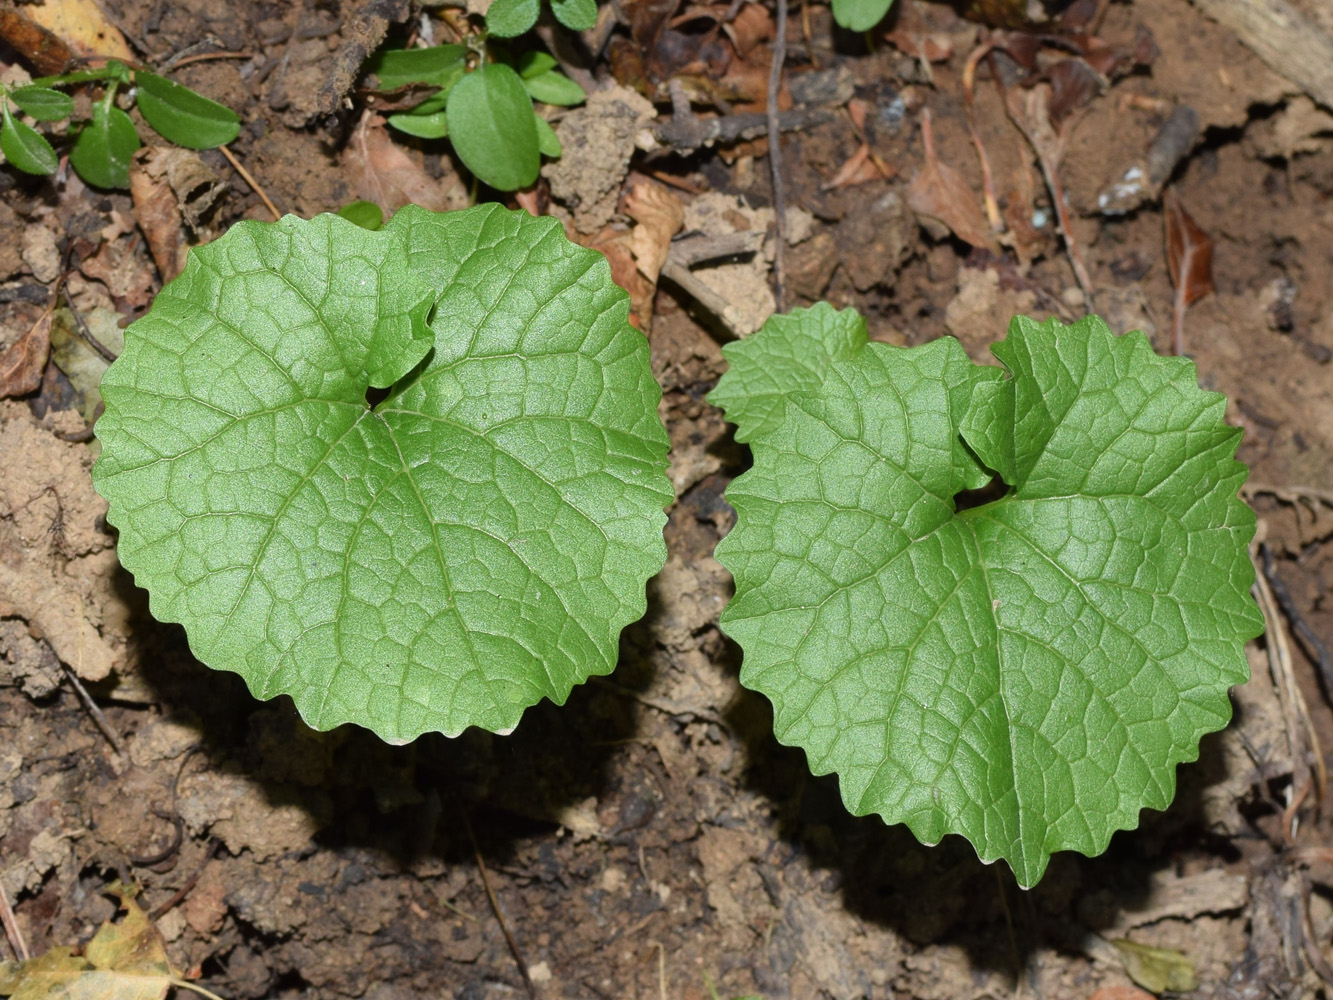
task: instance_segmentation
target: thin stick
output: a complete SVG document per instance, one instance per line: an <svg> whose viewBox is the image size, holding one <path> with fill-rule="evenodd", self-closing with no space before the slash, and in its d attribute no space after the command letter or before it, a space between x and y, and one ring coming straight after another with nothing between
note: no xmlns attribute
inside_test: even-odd
<svg viewBox="0 0 1333 1000"><path fill-rule="evenodd" d="M1263 573L1267 580L1278 605L1286 617L1292 628L1303 644L1307 653L1317 666L1326 698L1333 698L1333 658L1327 646L1304 619L1286 585L1277 574L1271 549L1265 541L1260 545Z"/></svg>
<svg viewBox="0 0 1333 1000"><path fill-rule="evenodd" d="M78 696L98 727L112 746L115 752L123 755L125 749L120 739L102 711L96 704L71 668L62 662L61 667L74 688Z"/></svg>
<svg viewBox="0 0 1333 1000"><path fill-rule="evenodd" d="M777 20L773 57L768 84L767 105L767 119L774 208L776 215L776 244L774 256L774 275L775 297L778 313L785 310L785 255L786 235L785 200L780 145L781 138L778 101L786 50L787 17L788 13L787 0L776 0Z"/></svg>
<svg viewBox="0 0 1333 1000"><path fill-rule="evenodd" d="M208 53L200 53L183 58L176 62L172 68L175 70L191 64L205 61L229 59L251 59L252 53L241 51L219 51Z"/></svg>
<svg viewBox="0 0 1333 1000"><path fill-rule="evenodd" d="M28 961L30 954L26 942L18 925L14 914L1 882L0 884L0 918L11 946L19 961Z"/></svg>
<svg viewBox="0 0 1333 1000"><path fill-rule="evenodd" d="M498 899L491 885L485 863L465 808L461 804L459 809L464 827L472 847L485 892L510 950L518 966L521 977L531 1000L539 1000L538 992L529 974L527 964L522 952L506 921Z"/></svg>
<svg viewBox="0 0 1333 1000"><path fill-rule="evenodd" d="M226 145L218 147L219 150L243 179L259 197L271 213L275 221L281 220L282 215L263 189L245 167L244 167Z"/></svg>
<svg viewBox="0 0 1333 1000"><path fill-rule="evenodd" d="M218 850L222 845L222 841L216 837L211 839L209 844L205 851L203 859L193 873L175 894L157 907L149 915L151 920L155 922L184 899L199 881L205 869L215 856Z"/></svg>

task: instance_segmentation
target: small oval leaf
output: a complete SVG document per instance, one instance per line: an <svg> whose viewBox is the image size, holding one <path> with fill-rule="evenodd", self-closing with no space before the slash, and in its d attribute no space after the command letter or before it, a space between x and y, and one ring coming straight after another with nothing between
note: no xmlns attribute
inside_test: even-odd
<svg viewBox="0 0 1333 1000"><path fill-rule="evenodd" d="M40 121L58 121L68 117L73 109L73 100L67 95L54 89L37 86L24 86L11 91L9 96L23 112Z"/></svg>
<svg viewBox="0 0 1333 1000"><path fill-rule="evenodd" d="M81 178L95 186L106 188L126 188L129 184L129 165L131 157L141 144L132 121L126 113L118 108L107 108L100 103L94 107L93 119L81 129L70 153L70 162Z"/></svg>
<svg viewBox="0 0 1333 1000"><path fill-rule="evenodd" d="M426 139L438 139L446 136L448 132L446 111L437 111L429 114L401 113L390 115L387 120L388 124L407 134Z"/></svg>
<svg viewBox="0 0 1333 1000"><path fill-rule="evenodd" d="M494 0L486 14L487 30L493 35L503 38L517 37L529 31L536 23L540 10L540 0Z"/></svg>
<svg viewBox="0 0 1333 1000"><path fill-rule="evenodd" d="M373 202L362 200L358 200L350 203L338 210L336 214L366 230L373 231L379 230L383 224L383 213L379 205Z"/></svg>
<svg viewBox="0 0 1333 1000"><path fill-rule="evenodd" d="M54 173L59 161L49 142L33 128L15 119L9 109L7 102L0 101L3 106L3 119L0 123L0 148L9 163L21 171L32 174L47 175Z"/></svg>
<svg viewBox="0 0 1333 1000"><path fill-rule="evenodd" d="M595 27L597 20L597 5L595 0L551 0L552 11L559 22L571 31L585 31Z"/></svg>
<svg viewBox="0 0 1333 1000"><path fill-rule="evenodd" d="M531 97L545 103L560 106L572 106L583 102L586 98L586 93L580 85L568 77L556 71L549 71L524 78L523 82Z"/></svg>
<svg viewBox="0 0 1333 1000"><path fill-rule="evenodd" d="M202 150L224 145L236 138L240 128L240 117L230 109L182 85L147 71L136 71L135 80L138 87L138 106L146 121L164 138L183 147Z"/></svg>
<svg viewBox="0 0 1333 1000"><path fill-rule="evenodd" d="M526 187L535 181L540 167L540 153L531 100L520 76L505 64L486 64L464 77L452 90L447 107L448 132L455 150L466 167L482 181L498 190L511 191Z"/></svg>
<svg viewBox="0 0 1333 1000"><path fill-rule="evenodd" d="M562 155L562 145L556 133L549 123L539 116L534 111L535 121L537 128L539 149L542 155L553 159L558 158Z"/></svg>
<svg viewBox="0 0 1333 1000"><path fill-rule="evenodd" d="M833 16L838 25L850 31L861 32L869 30L884 19L894 0L833 0L832 8Z"/></svg>
<svg viewBox="0 0 1333 1000"><path fill-rule="evenodd" d="M383 52L372 58L366 68L377 76L380 90L391 91L416 83L434 84L442 87L453 83L465 68L466 48L458 44L446 44L424 49L394 50Z"/></svg>

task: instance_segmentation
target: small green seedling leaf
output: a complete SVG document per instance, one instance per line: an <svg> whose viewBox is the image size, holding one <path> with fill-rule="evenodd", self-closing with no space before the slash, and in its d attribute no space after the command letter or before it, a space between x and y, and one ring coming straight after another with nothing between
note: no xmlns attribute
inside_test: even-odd
<svg viewBox="0 0 1333 1000"><path fill-rule="evenodd" d="M73 109L73 101L68 95L50 88L35 86L24 86L10 91L9 96L23 112L40 121L58 121L69 117Z"/></svg>
<svg viewBox="0 0 1333 1000"><path fill-rule="evenodd" d="M1237 495L1247 470L1233 458L1241 432L1224 424L1224 397L1199 390L1192 362L1157 356L1140 332L1117 337L1095 316L1068 327L1018 318L994 351L1006 370L974 365L951 337L909 350L867 341L860 319L824 306L770 321L758 335L723 349L732 366L713 395L753 449L754 466L726 491L739 520L716 554L736 578L736 596L722 616L722 627L745 650L741 681L773 700L778 739L805 749L815 774L837 772L848 810L907 824L925 844L955 832L971 840L983 861L1005 858L1024 887L1039 880L1054 850L1101 853L1115 830L1135 826L1142 808L1165 809L1174 794L1176 764L1196 759L1200 737L1227 724L1228 688L1249 676L1242 646L1262 631L1247 548L1256 520ZM957 511L955 495L984 485L994 472L1009 489L999 500Z"/></svg>
<svg viewBox="0 0 1333 1000"><path fill-rule="evenodd" d="M541 155L552 158L559 158L562 154L562 145L556 133L549 123L534 112L535 122L537 131L539 150Z"/></svg>
<svg viewBox="0 0 1333 1000"><path fill-rule="evenodd" d="M572 31L585 31L595 27L597 20L597 9L596 0L551 0L551 8L557 20L565 27Z"/></svg>
<svg viewBox="0 0 1333 1000"><path fill-rule="evenodd" d="M448 134L447 117L445 110L427 114L414 113L398 113L390 115L387 120L389 125L407 134L424 139L436 139L444 137Z"/></svg>
<svg viewBox="0 0 1333 1000"><path fill-rule="evenodd" d="M205 664L239 673L258 698L289 694L306 722L321 730L353 721L394 742L475 725L506 732L543 696L562 704L576 683L614 669L621 630L646 610L645 582L664 565L667 441L645 338L628 324L628 296L614 284L604 257L570 242L557 222L489 205L442 215L408 205L377 233L332 216L235 225L223 238L192 250L185 271L161 291L148 315L127 328L124 351L101 382L106 409L96 428L104 448L92 474L118 530L120 559L148 591L155 616L184 625L192 649ZM373 406L366 399L370 386L391 390Z"/></svg>
<svg viewBox="0 0 1333 1000"><path fill-rule="evenodd" d="M540 12L540 0L495 0L488 9L486 15L486 23L489 33L500 38L510 38L519 36L532 29L536 23Z"/></svg>
<svg viewBox="0 0 1333 1000"><path fill-rule="evenodd" d="M573 106L586 100L586 93L579 84L558 71L548 71L522 77L523 83L532 98L549 104L561 106Z"/></svg>
<svg viewBox="0 0 1333 1000"><path fill-rule="evenodd" d="M481 66L458 82L450 93L446 113L451 143L465 166L482 181L498 190L511 191L526 187L535 181L540 165L540 151L531 100L519 75L510 66L494 63Z"/></svg>
<svg viewBox="0 0 1333 1000"><path fill-rule="evenodd" d="M14 118L7 102L0 99L0 150L11 164L21 171L32 174L47 175L54 173L59 161L49 142L33 128Z"/></svg>
<svg viewBox="0 0 1333 1000"><path fill-rule="evenodd" d="M834 18L838 25L850 31L859 32L868 31L885 18L894 0L833 0L832 10Z"/></svg>
<svg viewBox="0 0 1333 1000"><path fill-rule="evenodd" d="M150 72L140 70L135 72L135 81L138 87L138 106L146 121L163 137L180 146L198 150L214 148L230 142L239 134L240 117L228 108L182 85Z"/></svg>
<svg viewBox="0 0 1333 1000"><path fill-rule="evenodd" d="M368 63L367 70L377 75L380 90L391 91L416 83L432 84L443 88L454 84L465 70L466 48L459 44L446 44L424 49L394 50L379 53Z"/></svg>
<svg viewBox="0 0 1333 1000"><path fill-rule="evenodd" d="M82 179L96 186L106 188L126 188L129 183L129 165L132 155L141 145L132 121L126 113L118 108L99 103L94 108L92 120L83 126L70 153L70 162Z"/></svg>
<svg viewBox="0 0 1333 1000"><path fill-rule="evenodd" d="M362 228L371 231L378 231L383 225L383 214L379 205L373 202L359 200L350 203L339 210L336 214Z"/></svg>

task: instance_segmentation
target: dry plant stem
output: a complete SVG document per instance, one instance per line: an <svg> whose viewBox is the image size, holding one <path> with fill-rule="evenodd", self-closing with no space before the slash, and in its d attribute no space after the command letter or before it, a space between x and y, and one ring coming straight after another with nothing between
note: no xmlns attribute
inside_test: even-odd
<svg viewBox="0 0 1333 1000"><path fill-rule="evenodd" d="M26 942L18 925L14 914L2 884L0 884L0 920L3 924L10 945L19 961L27 961L30 956Z"/></svg>
<svg viewBox="0 0 1333 1000"><path fill-rule="evenodd" d="M459 802L459 811L467 835L471 844L486 895L499 924L508 946L516 962L527 992L531 1000L538 1000L538 992L529 974L525 958L505 918L498 899L491 885L485 863L465 808Z"/></svg>
<svg viewBox="0 0 1333 1000"><path fill-rule="evenodd" d="M250 59L253 54L249 52L239 51L219 51L221 52L201 53L182 58L173 65L172 69L179 69L187 65L206 61L232 59Z"/></svg>
<svg viewBox="0 0 1333 1000"><path fill-rule="evenodd" d="M783 66L785 60L788 10L787 0L776 0L777 16L773 58L768 82L767 115L770 163L776 224L776 243L774 255L774 289L778 313L785 311L785 257L786 235L785 202L781 156L781 136L778 105Z"/></svg>
<svg viewBox="0 0 1333 1000"><path fill-rule="evenodd" d="M1184 334L1185 318L1188 307L1186 300L1186 282L1182 279L1174 288L1172 318L1172 328L1173 346L1175 355L1181 357L1185 356Z"/></svg>
<svg viewBox="0 0 1333 1000"><path fill-rule="evenodd" d="M1310 778L1307 750L1312 754L1319 773L1319 789L1321 797L1326 781L1326 774L1318 739L1310 719L1307 706L1295 678L1285 629L1270 588L1260 566L1256 565L1255 594L1265 620L1267 652L1270 668L1283 712L1292 758L1292 798L1283 817L1283 837L1289 846L1294 840L1295 808L1307 792Z"/></svg>
<svg viewBox="0 0 1333 1000"><path fill-rule="evenodd" d="M1284 582L1276 573L1272 552L1266 542L1260 545L1263 573L1270 587L1277 604L1304 646L1308 656L1317 666L1326 698L1333 697L1333 659L1327 646L1304 619Z"/></svg>
<svg viewBox="0 0 1333 1000"><path fill-rule="evenodd" d="M973 51L966 62L963 75L964 103L970 138L978 156L982 176L984 205L988 220L996 233L1003 233L1006 227L994 192L993 174L987 153L975 123L974 96L975 72L981 59L986 57L995 46L994 40L987 40Z"/></svg>
<svg viewBox="0 0 1333 1000"><path fill-rule="evenodd" d="M222 841L216 838L211 838L200 864L177 892L164 902L150 912L149 917L153 922L157 921L170 910L181 902L197 884L207 866L215 856L222 845Z"/></svg>
<svg viewBox="0 0 1333 1000"><path fill-rule="evenodd" d="M249 172L239 161L226 145L217 147L231 165L248 185L258 196L273 216L274 221L281 220L282 214L270 199L264 190Z"/></svg>
<svg viewBox="0 0 1333 1000"><path fill-rule="evenodd" d="M96 724L118 755L123 755L124 749L122 742L104 714L94 701L71 668L62 662L62 669L74 688L79 698Z"/></svg>

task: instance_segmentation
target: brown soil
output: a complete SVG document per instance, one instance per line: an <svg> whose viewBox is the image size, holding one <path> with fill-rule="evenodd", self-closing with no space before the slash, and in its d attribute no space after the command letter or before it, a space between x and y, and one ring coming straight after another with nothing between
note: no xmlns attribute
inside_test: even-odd
<svg viewBox="0 0 1333 1000"><path fill-rule="evenodd" d="M115 907L100 891L117 874L139 880L150 910L183 895L158 919L174 964L223 997L509 998L527 991L483 883L481 863L540 997L703 1000L711 979L721 997L960 1000L1014 995L1078 999L1131 981L1109 937L1180 950L1195 964L1202 996L1324 996L1333 921L1328 860L1290 850L1325 843L1332 829L1319 799L1320 747L1333 748L1333 712L1306 644L1293 640L1295 691L1275 689L1263 639L1250 649L1254 680L1236 692L1237 722L1204 741L1200 763L1182 767L1176 804L1116 837L1102 858L1058 854L1038 888L1022 893L1002 865L987 869L958 837L924 848L903 829L845 813L832 778L811 778L802 755L773 741L768 703L738 686L740 652L716 627L732 584L711 553L734 520L722 492L749 460L706 395L725 368L710 320L665 284L656 298L651 347L674 451L667 568L649 586L649 615L625 633L617 673L577 689L563 709L542 703L507 738L476 732L391 748L360 729L310 732L285 700L256 704L235 677L213 673L190 658L180 629L158 625L123 569L89 481L83 394L52 366L39 392L0 404L0 881L33 952L86 940ZM1214 245L1215 290L1189 309L1185 338L1205 386L1227 393L1255 484L1333 491L1333 120L1186 0L1112 3L1100 36L1121 43L1146 25L1161 53L1090 102L1073 123L1061 177L1098 308L1118 331L1140 327L1169 352L1172 300L1158 199L1118 218L1097 214L1097 198L1139 158L1174 105L1197 111L1203 137L1169 182ZM1081 315L1084 299L1051 221L1029 231L1030 268L920 224L907 206L910 181L922 169L921 108L931 109L939 159L962 173L980 203L981 177L967 129L961 72L978 30L946 5L899 0L915 31L949 43L953 52L928 68L884 42L871 55L816 14L813 35L821 69L844 68L869 106L868 142L895 176L828 191L824 185L859 144L845 114L783 140L788 202L813 212L813 231L786 255L792 305L822 298L861 309L875 338L912 345L953 333L978 361L1013 313ZM360 192L346 151L361 109L328 111L326 84L368 38L364 10L397 5L120 0L107 4L114 23L149 56L163 57L208 40L248 57L195 62L178 79L239 111L245 124L233 150L281 209L305 215L339 208ZM0 168L0 346L16 341L41 314L70 240L108 256L68 285L76 308L107 336L146 307L161 280L137 230L130 196L18 176ZM1261 491L1252 498L1295 610L1316 636L1333 642L1329 510ZM1052 214L1046 189L987 72L980 73L975 114L1002 200ZM653 159L648 168L767 207L767 159L745 146L735 154ZM199 234L268 212L217 152L201 161L226 183ZM439 151L404 142L414 168L447 196L453 167ZM115 750L76 695L68 675L81 677L120 744ZM1293 706L1299 694L1308 706L1313 741ZM811 68L794 50L791 74Z"/></svg>

